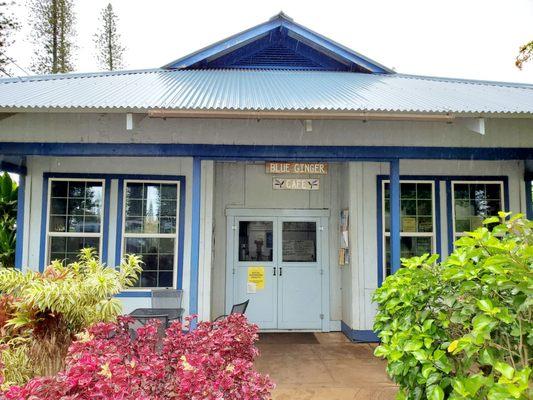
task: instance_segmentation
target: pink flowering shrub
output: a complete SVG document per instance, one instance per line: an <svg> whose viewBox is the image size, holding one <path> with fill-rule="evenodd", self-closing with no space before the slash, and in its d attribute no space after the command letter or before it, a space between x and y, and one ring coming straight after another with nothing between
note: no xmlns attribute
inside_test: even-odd
<svg viewBox="0 0 533 400"><path fill-rule="evenodd" d="M203 400L228 399L257 400L270 399L270 393L274 386L268 377L261 375L253 369L253 360L259 353L254 343L257 339L257 326L248 324L243 315L232 315L222 321L215 323L200 322L195 330L185 332L183 324L176 322L170 327L162 344L157 335L158 325L155 321L137 330L137 339L131 339L129 326L131 319L123 316L117 323L97 323L70 346L64 371L53 377L35 378L23 386L13 386L1 395L0 399L13 400L45 400L68 399L87 400L91 399L112 400L161 400L172 399Z"/></svg>

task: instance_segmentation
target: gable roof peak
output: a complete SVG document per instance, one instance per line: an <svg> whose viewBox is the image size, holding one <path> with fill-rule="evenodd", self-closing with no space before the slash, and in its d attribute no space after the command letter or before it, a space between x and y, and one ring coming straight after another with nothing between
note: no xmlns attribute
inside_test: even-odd
<svg viewBox="0 0 533 400"><path fill-rule="evenodd" d="M281 10L280 12L265 22L229 37L186 56L173 61L161 68L168 69L280 69L336 71L389 74L396 73L391 69L386 67L379 63L297 23Z"/></svg>
<svg viewBox="0 0 533 400"><path fill-rule="evenodd" d="M281 10L279 13L273 16L268 20L271 21L279 19L284 19L291 22L294 22L294 19L289 16Z"/></svg>

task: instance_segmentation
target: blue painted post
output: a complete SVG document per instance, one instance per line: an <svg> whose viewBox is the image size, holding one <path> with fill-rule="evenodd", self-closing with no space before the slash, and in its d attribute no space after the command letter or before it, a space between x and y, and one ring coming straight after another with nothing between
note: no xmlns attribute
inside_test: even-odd
<svg viewBox="0 0 533 400"><path fill-rule="evenodd" d="M401 243L400 234L400 169L399 160L394 160L390 162L390 203L391 217L390 226L391 270L393 274L399 270L401 264L400 257L401 259L400 250Z"/></svg>
<svg viewBox="0 0 533 400"><path fill-rule="evenodd" d="M526 176L525 187L526 202L526 206L527 218L531 220L533 219L533 199L532 186L532 182L531 177Z"/></svg>
<svg viewBox="0 0 533 400"><path fill-rule="evenodd" d="M200 242L200 221L201 199L201 159L197 157L193 157L192 186L192 214L191 237L190 285L189 310L190 314L198 314L198 290ZM190 328L194 329L196 327L196 323L194 320Z"/></svg>
<svg viewBox="0 0 533 400"><path fill-rule="evenodd" d="M22 269L23 247L24 218L24 211L25 203L24 205L25 195L25 176L19 174L19 181L17 197L16 239L15 264L15 268Z"/></svg>

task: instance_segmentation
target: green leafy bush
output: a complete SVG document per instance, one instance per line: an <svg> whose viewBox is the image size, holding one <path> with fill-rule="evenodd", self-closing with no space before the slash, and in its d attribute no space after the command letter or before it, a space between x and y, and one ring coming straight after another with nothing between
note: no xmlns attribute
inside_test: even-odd
<svg viewBox="0 0 533 400"><path fill-rule="evenodd" d="M18 184L13 181L8 173L4 172L0 177L0 266L7 267L13 267L15 262L16 232L17 202L18 190Z"/></svg>
<svg viewBox="0 0 533 400"><path fill-rule="evenodd" d="M41 273L32 271L23 272L10 268L0 268L0 290L3 294L0 298L0 345L2 349L0 360L4 367L0 377L4 378L4 387L14 384L24 384L30 377L53 375L63 368L68 348L75 336L97 322L113 322L121 312L120 301L113 296L134 284L140 271L140 259L133 255L126 256L119 269L107 267L99 262L93 249L83 249L80 254L79 262L75 262L66 266L56 260Z"/></svg>
<svg viewBox="0 0 533 400"><path fill-rule="evenodd" d="M398 399L482 399L495 400L532 398L531 377L533 349L533 223L519 215L500 213L499 217L487 218L483 227L457 240L454 252L442 263L437 262L438 257L426 255L402 260L403 266L396 274L389 276L374 295L374 301L379 304L374 327L383 343L375 349L375 355L388 359L387 372L400 387Z"/></svg>

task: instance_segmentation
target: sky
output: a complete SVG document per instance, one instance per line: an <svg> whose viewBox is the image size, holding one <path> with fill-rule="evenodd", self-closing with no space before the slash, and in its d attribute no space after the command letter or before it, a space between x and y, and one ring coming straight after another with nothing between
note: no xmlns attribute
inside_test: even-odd
<svg viewBox="0 0 533 400"><path fill-rule="evenodd" d="M263 22L282 10L299 23L313 30L402 73L501 81L533 83L533 61L521 71L513 65L519 46L533 39L533 0L350 0L305 1L297 0L197 0L193 1L151 0L111 0L119 19L119 28L126 51L125 57L126 69L139 69L159 67L173 60L226 37ZM96 71L100 69L96 61L93 38L98 26L100 12L109 0L74 0L77 19L77 56L75 61L76 71ZM17 4L14 10L22 25L10 54L22 68L30 72L33 48L28 39L32 27L27 21L26 0L15 0ZM11 69L22 75L21 70Z"/></svg>

